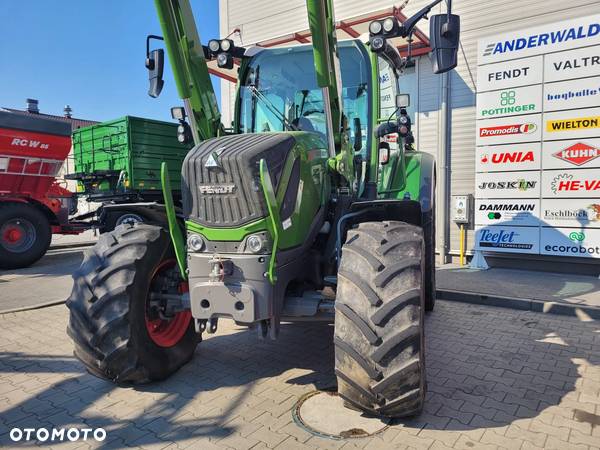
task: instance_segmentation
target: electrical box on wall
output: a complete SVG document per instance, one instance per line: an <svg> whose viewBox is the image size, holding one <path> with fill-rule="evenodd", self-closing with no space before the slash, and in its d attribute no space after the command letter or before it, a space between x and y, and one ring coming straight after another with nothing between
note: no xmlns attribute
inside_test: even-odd
<svg viewBox="0 0 600 450"><path fill-rule="evenodd" d="M452 215L454 223L463 224L467 224L470 222L471 210L471 194L467 195L458 195L452 196Z"/></svg>

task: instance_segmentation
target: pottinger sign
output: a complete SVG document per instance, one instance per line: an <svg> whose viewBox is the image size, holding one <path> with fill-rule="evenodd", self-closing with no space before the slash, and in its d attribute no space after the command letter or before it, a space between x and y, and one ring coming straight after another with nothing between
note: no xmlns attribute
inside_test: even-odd
<svg viewBox="0 0 600 450"><path fill-rule="evenodd" d="M589 16L493 36L480 40L478 50L477 92L475 217L476 227L475 249L491 252L506 252L594 258L600 258L600 13Z"/></svg>

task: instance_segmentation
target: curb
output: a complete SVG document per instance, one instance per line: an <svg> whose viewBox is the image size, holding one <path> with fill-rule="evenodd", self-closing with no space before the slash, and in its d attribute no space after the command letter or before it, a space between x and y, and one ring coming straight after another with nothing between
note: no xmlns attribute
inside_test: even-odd
<svg viewBox="0 0 600 450"><path fill-rule="evenodd" d="M437 289L437 298L444 300L483 305L508 308L512 309L576 317L581 319L588 318L596 320L600 320L600 308L594 306L570 304L548 300L525 299L482 294L478 293L458 291L445 289Z"/></svg>
<svg viewBox="0 0 600 450"><path fill-rule="evenodd" d="M0 315L22 312L44 308L58 305L66 303L66 298L61 300L55 300L43 303L36 304L23 307L6 310L0 310Z"/></svg>
<svg viewBox="0 0 600 450"><path fill-rule="evenodd" d="M48 250L55 250L66 249L82 247L87 247L92 246L96 244L95 240L94 242L82 242L78 243L62 244L51 245Z"/></svg>

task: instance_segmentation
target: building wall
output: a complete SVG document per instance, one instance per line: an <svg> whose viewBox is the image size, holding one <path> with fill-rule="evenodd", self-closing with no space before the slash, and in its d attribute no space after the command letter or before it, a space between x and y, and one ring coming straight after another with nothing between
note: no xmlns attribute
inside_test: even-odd
<svg viewBox="0 0 600 450"><path fill-rule="evenodd" d="M477 40L486 36L587 15L600 11L599 0L500 0L453 0L453 12L461 16L461 46L459 50L458 67L448 75L449 105L450 110L448 124L450 130L449 147L446 168L438 164L438 186L440 190L444 172L448 174L449 188L446 199L438 197L438 244L444 227L442 209L448 209L450 195L473 194L475 182L475 108L477 53ZM220 0L220 15L221 35L227 35L235 28L239 27L244 45L308 29L305 0ZM429 58L425 56L417 60L418 92L416 101L417 111L414 130L418 149L435 154L439 161L444 161L439 151L444 145L441 141L443 121L440 112L444 95L443 77L432 74ZM341 20L394 6L402 3L378 0L334 0L336 19ZM232 83L222 81L222 99L224 123L230 123L233 109L232 105L235 87ZM459 229L455 224L446 222L449 235L448 249L451 254L459 254ZM408 17L430 2L423 0L411 0L403 11ZM473 226L467 233L467 249L473 246ZM429 34L427 22L421 22L419 27L425 34ZM446 11L438 5L433 12Z"/></svg>

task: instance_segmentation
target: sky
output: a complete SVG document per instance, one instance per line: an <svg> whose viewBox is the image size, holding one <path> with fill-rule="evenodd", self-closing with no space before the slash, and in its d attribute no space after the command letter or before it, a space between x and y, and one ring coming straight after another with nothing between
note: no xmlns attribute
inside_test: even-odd
<svg viewBox="0 0 600 450"><path fill-rule="evenodd" d="M62 115L64 106L68 103L73 110L73 117L103 121L129 115L170 121L170 107L183 104L178 96L168 59L165 64L165 86L159 98L153 99L147 95L148 75L145 65L145 39L148 34L162 35L153 0L0 0L0 107L25 109L25 98L39 99L39 108L42 113ZM218 0L190 0L203 44L218 36ZM213 78L213 85L220 101L218 78Z"/></svg>

